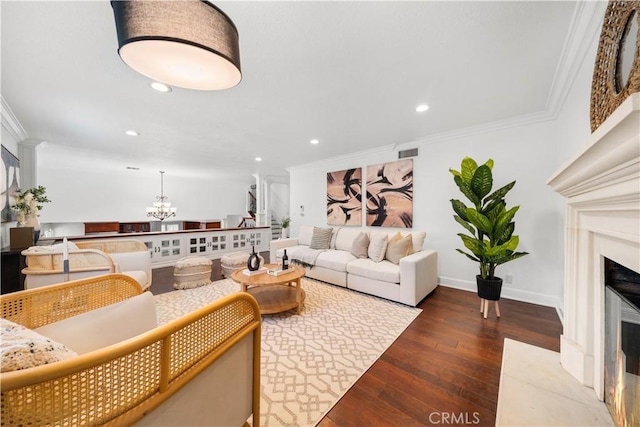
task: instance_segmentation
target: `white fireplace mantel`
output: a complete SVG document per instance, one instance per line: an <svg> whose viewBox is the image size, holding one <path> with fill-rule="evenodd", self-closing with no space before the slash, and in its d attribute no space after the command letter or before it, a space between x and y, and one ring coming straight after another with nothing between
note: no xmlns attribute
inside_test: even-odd
<svg viewBox="0 0 640 427"><path fill-rule="evenodd" d="M585 386L593 387L598 398L603 401L604 374L604 257L609 258L640 273L640 93L635 93L625 100L614 112L591 136L581 151L546 182L556 191L566 198L565 242L564 317L564 330L561 339L561 362L563 367Z"/></svg>

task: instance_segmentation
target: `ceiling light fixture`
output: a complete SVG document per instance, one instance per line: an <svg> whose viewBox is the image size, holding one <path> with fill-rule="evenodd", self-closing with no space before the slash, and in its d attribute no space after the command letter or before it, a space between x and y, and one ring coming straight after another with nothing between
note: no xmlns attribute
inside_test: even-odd
<svg viewBox="0 0 640 427"><path fill-rule="evenodd" d="M176 215L176 207L171 208L171 203L167 202L168 197L163 195L163 176L166 171L159 171L161 175L161 195L156 197L156 202L154 202L152 207L146 207L147 216L155 218L161 221L168 218L172 217Z"/></svg>
<svg viewBox="0 0 640 427"><path fill-rule="evenodd" d="M165 84L160 82L155 81L151 83L150 84L151 88L152 88L157 91L163 93L168 93L172 91L171 87Z"/></svg>
<svg viewBox="0 0 640 427"><path fill-rule="evenodd" d="M240 82L241 76L238 33L234 24L226 14L209 2L196 0L182 1L136 1L111 1L116 25L119 47L118 52L123 61L134 70L154 80L178 87L201 90L218 90L233 87Z"/></svg>
<svg viewBox="0 0 640 427"><path fill-rule="evenodd" d="M260 157L256 157L255 160L257 162L261 162L262 160L262 158Z"/></svg>
<svg viewBox="0 0 640 427"><path fill-rule="evenodd" d="M317 139L313 139L309 142L314 145L315 145L319 144L319 140Z"/></svg>
<svg viewBox="0 0 640 427"><path fill-rule="evenodd" d="M421 104L416 107L416 111L419 112L424 112L428 110L429 108L429 106L425 104Z"/></svg>
<svg viewBox="0 0 640 427"><path fill-rule="evenodd" d="M139 133L137 131L133 130L129 130L125 131L125 134L131 136L139 136Z"/></svg>

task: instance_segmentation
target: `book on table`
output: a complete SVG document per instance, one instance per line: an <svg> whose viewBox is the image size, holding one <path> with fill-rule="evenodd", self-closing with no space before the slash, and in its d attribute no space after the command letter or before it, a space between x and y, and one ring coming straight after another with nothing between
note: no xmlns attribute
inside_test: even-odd
<svg viewBox="0 0 640 427"><path fill-rule="evenodd" d="M292 269L288 269L284 270L280 269L268 269L267 272L267 274L274 276L278 276L289 273L289 272L293 271Z"/></svg>
<svg viewBox="0 0 640 427"><path fill-rule="evenodd" d="M253 271L246 269L243 270L243 274L246 276L251 276L264 273L267 272L267 268L263 267L262 267L257 270Z"/></svg>

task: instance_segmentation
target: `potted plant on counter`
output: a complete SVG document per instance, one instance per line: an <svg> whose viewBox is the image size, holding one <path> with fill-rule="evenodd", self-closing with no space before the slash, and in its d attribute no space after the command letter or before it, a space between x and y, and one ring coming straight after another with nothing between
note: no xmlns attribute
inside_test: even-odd
<svg viewBox="0 0 640 427"><path fill-rule="evenodd" d="M494 274L497 266L516 259L528 254L527 252L516 252L519 242L519 237L513 234L515 229L514 217L520 206L506 207L505 196L514 187L516 180L492 192L493 182L492 170L494 162L490 159L482 165L478 166L477 162L468 156L461 161L461 171L450 169L456 184L460 190L471 203L470 207L458 199L450 199L455 214L454 219L470 234L458 233L467 251L458 249L456 250L479 265L479 273L476 277L479 297L485 301L491 300L496 301L500 299L502 280ZM488 307L485 303L485 318Z"/></svg>
<svg viewBox="0 0 640 427"><path fill-rule="evenodd" d="M282 219L280 224L282 232L281 233L282 238L287 238L288 236L287 230L290 225L291 218L290 217L286 217Z"/></svg>

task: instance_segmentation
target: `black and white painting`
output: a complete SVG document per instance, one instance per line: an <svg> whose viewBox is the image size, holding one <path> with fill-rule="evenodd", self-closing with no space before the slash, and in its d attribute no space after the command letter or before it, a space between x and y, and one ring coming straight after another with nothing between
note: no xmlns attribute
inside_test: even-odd
<svg viewBox="0 0 640 427"><path fill-rule="evenodd" d="M16 197L20 190L19 175L19 159L12 154L5 146L1 146L2 168L1 181L1 202L2 206L1 217L1 222L9 222L16 221L16 213L11 207L16 201Z"/></svg>

